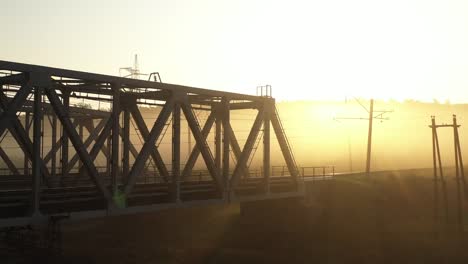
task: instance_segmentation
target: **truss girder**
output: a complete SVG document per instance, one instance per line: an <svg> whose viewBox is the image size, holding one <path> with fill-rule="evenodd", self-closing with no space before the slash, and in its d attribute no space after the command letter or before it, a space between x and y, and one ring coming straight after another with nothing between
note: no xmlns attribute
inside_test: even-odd
<svg viewBox="0 0 468 264"><path fill-rule="evenodd" d="M292 178L297 181L298 171L272 98L217 91L178 85L138 80L38 66L0 61L0 72L5 73L6 77L0 77L0 135L8 130L25 154L25 172L16 166L9 152L0 147L0 156L12 174L32 176L33 206L37 214L40 208L40 195L43 182L48 185L51 178L48 166L51 160L53 177L60 179L61 187L67 187L69 182L61 183L76 165L80 161L79 174L70 181L72 185L85 178L86 184L93 183L112 210L121 198L132 199L140 190L140 177L150 157L168 188L171 201L178 202L185 198L183 191L200 155L211 178L210 188L214 188L214 195L228 198L246 183L241 177L249 174L249 163L263 125L263 179L256 184L265 184L265 193L269 193L270 176L270 125L273 130ZM258 111L245 143L241 148L231 122L231 111L250 109ZM185 125L195 140L186 162L181 161L182 135ZM146 124L141 106L158 106L160 112L151 127ZM42 121L48 117L54 132L49 149L43 154L45 129L40 131L41 126L50 125ZM158 141L165 133L172 115L172 148L160 148ZM85 102L103 101L107 110L86 109L73 105L78 100ZM32 139L18 116L25 113L34 120ZM109 164L105 172L97 172L96 161L101 151ZM142 147L137 149L131 142L132 129L143 138ZM203 125L193 110L210 112ZM62 169L60 174L56 172L57 156L61 156ZM207 143L213 130L215 134L214 149ZM68 143L73 145L72 158L68 159ZM29 162L33 163L33 174L29 173ZM88 136L83 138L82 128L86 128ZM164 162L172 155L172 165ZM234 159L234 165L230 160L232 152ZM35 93L34 100L27 98ZM62 136L56 134L62 128ZM131 165L130 154L134 157ZM133 121L135 128L130 125Z"/></svg>
<svg viewBox="0 0 468 264"><path fill-rule="evenodd" d="M287 166L291 176L292 176L293 180L297 181L298 175L299 174L291 152L289 147L288 146L287 139L281 125L279 117L276 111L271 111L270 115L271 117L270 121L276 136L279 145L282 153L286 162Z"/></svg>
<svg viewBox="0 0 468 264"><path fill-rule="evenodd" d="M194 166L198 158L200 153L200 149L199 149L197 144L196 143L193 149L192 149L189 157L184 168L182 175L182 179L188 177L191 173ZM212 112L208 117L206 121L202 130L202 135L205 140L208 136L211 129L215 120L215 114Z"/></svg>
<svg viewBox="0 0 468 264"><path fill-rule="evenodd" d="M247 161L248 161L252 152L256 140L260 131L262 125L263 119L264 114L263 109L260 109L255 120L251 130L245 144L241 155L237 163L230 181L230 186L232 190L237 186L239 178L244 169L247 165Z"/></svg>
<svg viewBox="0 0 468 264"><path fill-rule="evenodd" d="M146 125L142 115L136 104L134 104L130 109L133 119L145 142L149 140L150 133ZM153 146L150 150L150 154L160 174L167 183L169 177L169 173L165 164L156 146ZM172 105L167 105L167 103L162 109L164 110L165 108L172 107ZM167 119L165 119L161 129L166 125Z"/></svg>
<svg viewBox="0 0 468 264"><path fill-rule="evenodd" d="M105 185L103 180L101 179L95 166L93 160L89 154L84 146L82 141L73 126L62 103L54 88L48 87L45 91L48 98L51 103L58 118L62 124L71 142L79 156L83 164L91 178L105 199L110 203L112 201L110 192Z"/></svg>
<svg viewBox="0 0 468 264"><path fill-rule="evenodd" d="M2 147L0 147L0 156L5 163L9 169L13 174L18 175L20 174L14 163L12 162L7 153L6 153Z"/></svg>
<svg viewBox="0 0 468 264"><path fill-rule="evenodd" d="M124 195L128 195L132 191L133 187L136 183L137 177L141 172L146 161L151 152L157 152L157 149L155 147L155 143L162 131L172 111L174 100L173 98L170 98L162 109L151 130L148 134L145 142L140 152L136 158L134 163L129 173L127 181L123 191ZM138 123L137 119L134 120ZM142 128L146 126L145 124Z"/></svg>
<svg viewBox="0 0 468 264"><path fill-rule="evenodd" d="M229 124L227 128L229 130L230 136L230 142L235 159L236 157L236 159L238 163L240 159L242 154L242 151L240 147L237 139L231 125ZM241 174L245 175L249 175L248 164L245 164L247 165L241 167Z"/></svg>
<svg viewBox="0 0 468 264"><path fill-rule="evenodd" d="M10 120L11 124L8 128L10 132L15 139L26 156L32 161L33 157L33 143L30 138L28 134L23 126L16 116ZM48 169L44 162L40 159L40 163L43 180L46 185L49 186L48 177L49 179L50 174ZM6 95L0 90L0 107L3 110L7 109L8 105L7 103L8 101Z"/></svg>
<svg viewBox="0 0 468 264"><path fill-rule="evenodd" d="M89 149L88 148L94 140L95 141L98 136L100 131L102 130L105 125L107 120L106 119L102 119L95 128L93 125L88 123L88 121L85 121L84 126L88 131L90 133L88 137L83 143L85 149ZM80 158L78 154L79 153L76 153L69 162L68 165L67 171L70 172ZM99 149L105 154L107 154L107 150L104 145ZM92 123L92 120L88 120L91 121Z"/></svg>
<svg viewBox="0 0 468 264"><path fill-rule="evenodd" d="M4 131L11 125L12 120L16 119L17 121L17 117L16 115L20 107L26 100L30 93L32 89L32 86L28 83L21 86L21 87L15 95L12 100L9 101L3 108L3 110L0 116L0 136L3 135Z"/></svg>
<svg viewBox="0 0 468 264"><path fill-rule="evenodd" d="M208 171L220 190L223 190L222 182L219 175L214 162L214 158L211 152L207 143L206 138L203 137L198 120L195 116L191 107L188 103L184 103L180 105L186 118L188 125L195 139L197 146L201 153L207 167Z"/></svg>

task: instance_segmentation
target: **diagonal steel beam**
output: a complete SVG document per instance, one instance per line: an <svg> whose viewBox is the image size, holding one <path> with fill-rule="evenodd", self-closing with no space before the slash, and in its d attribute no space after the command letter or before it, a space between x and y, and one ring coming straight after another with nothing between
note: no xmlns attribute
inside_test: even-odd
<svg viewBox="0 0 468 264"><path fill-rule="evenodd" d="M25 129L17 117L11 120L12 126L8 128L10 132L17 142L27 157L32 161L33 157L33 143ZM43 177L43 181L48 187L49 185L48 180L50 176L49 170L41 159L40 164ZM0 93L0 106L4 111L8 107L7 103L9 99L1 90Z"/></svg>
<svg viewBox="0 0 468 264"><path fill-rule="evenodd" d="M231 178L230 183L231 188L236 188L240 174L243 172L243 167L247 166L247 162L249 159L260 130L263 121L264 115L262 108L258 113L248 137L244 146L242 154L239 159L235 168L233 174Z"/></svg>
<svg viewBox="0 0 468 264"><path fill-rule="evenodd" d="M138 155L138 152L134 145L132 143L130 139L130 136L128 139L129 148L130 152L135 159ZM124 128L122 127L120 127L119 132L120 135L123 139L124 135Z"/></svg>
<svg viewBox="0 0 468 264"><path fill-rule="evenodd" d="M102 130L106 123L107 119L102 119L95 128L93 125L86 122L84 126L90 133L88 137L84 142L85 149L87 149L90 145L98 136L100 131ZM78 154L77 152L69 162L68 165L68 172L72 171L71 170L75 165L78 162L79 158ZM104 152L104 150L100 149Z"/></svg>
<svg viewBox="0 0 468 264"><path fill-rule="evenodd" d="M134 104L130 109L132 115L135 123L142 136L145 141L148 141L149 136L149 132L147 127L141 114L136 104ZM169 173L159 152L157 148L158 147L154 147L150 150L150 154L159 172L165 181L168 182L169 177Z"/></svg>
<svg viewBox="0 0 468 264"><path fill-rule="evenodd" d="M4 160L5 164L6 164L11 172L15 175L20 175L19 171L18 170L7 154L3 149L4 148L0 147L0 157Z"/></svg>
<svg viewBox="0 0 468 264"><path fill-rule="evenodd" d="M172 96L166 103L162 109L151 130L147 136L146 140L131 169L129 174L127 183L124 188L124 195L128 195L132 191L133 187L136 183L137 177L140 173L150 154L155 148L155 143L162 131L173 109L174 101ZM135 115L134 117L136 122L142 122L140 121L136 121Z"/></svg>
<svg viewBox="0 0 468 264"><path fill-rule="evenodd" d="M64 138L63 134L53 145L51 149L46 155L44 158L44 163L46 163L47 164L52 158L54 154L54 152L57 152L60 148L62 146L63 136ZM72 124L73 128L76 128L77 124L78 126L78 121L75 119Z"/></svg>
<svg viewBox="0 0 468 264"><path fill-rule="evenodd" d="M191 174L193 168L200 153L200 149L199 149L197 144L196 143L187 161L183 171L181 179L182 178L183 179L187 177ZM206 121L202 131L202 135L204 139L205 140L206 140L212 127L215 120L215 114L216 113L212 112L211 113Z"/></svg>
<svg viewBox="0 0 468 264"><path fill-rule="evenodd" d="M88 153L83 144L76 131L73 127L71 122L65 111L64 107L54 89L49 87L44 90L51 104L59 119L64 127L71 142L79 156L83 164L91 178L109 204L112 203L111 195L104 182L99 176L96 168L91 157Z"/></svg>
<svg viewBox="0 0 468 264"><path fill-rule="evenodd" d="M238 163L242 154L242 152L236 137L231 125L229 122L227 129L229 130L230 134L230 144L231 144L234 155ZM242 167L242 174L249 175L249 170L247 165Z"/></svg>
<svg viewBox="0 0 468 264"><path fill-rule="evenodd" d="M20 107L26 100L32 89L32 86L28 83L23 85L22 85L15 95L12 100L9 101L7 106L3 108L3 111L0 116L0 136L4 133L5 129L11 125L11 120L16 119L17 121L16 113ZM2 93L3 95L3 90Z"/></svg>
<svg viewBox="0 0 468 264"><path fill-rule="evenodd" d="M273 128L278 142L282 153L286 162L289 171L294 181L296 181L298 176L298 171L293 157L289 146L288 145L287 139L284 131L280 122L278 114L274 109L271 113L271 124Z"/></svg>
<svg viewBox="0 0 468 264"><path fill-rule="evenodd" d="M198 121L193 113L193 110L188 102L181 104L182 109L187 121L190 128L196 141L196 143L201 153L207 167L213 179L221 191L224 190L223 185L215 165L213 156L210 150L205 137L202 135Z"/></svg>
<svg viewBox="0 0 468 264"><path fill-rule="evenodd" d="M90 151L89 154L92 160L95 160L100 151L102 152L107 151L108 151L108 148L104 145L106 141L110 136L112 126L112 122L113 122L111 118L108 118L103 129L97 138L94 145L93 146ZM79 177L76 177L73 182L74 185L79 178ZM108 153L105 153L105 156L108 157ZM80 177L82 175L81 171L80 173Z"/></svg>
<svg viewBox="0 0 468 264"><path fill-rule="evenodd" d="M90 155L93 160L96 159L97 156L100 151L108 151L107 147L104 147L104 144L107 138L109 138L111 132L112 124L113 121L110 117L105 124L105 125L101 132L97 138L95 143L92 148L90 152ZM107 158L107 154L105 154L106 156Z"/></svg>

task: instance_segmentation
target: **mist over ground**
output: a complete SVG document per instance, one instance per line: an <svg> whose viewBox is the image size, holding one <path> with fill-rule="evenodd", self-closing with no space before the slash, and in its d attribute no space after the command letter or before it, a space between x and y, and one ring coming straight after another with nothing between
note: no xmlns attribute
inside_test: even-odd
<svg viewBox="0 0 468 264"><path fill-rule="evenodd" d="M369 101L352 99L340 101L289 101L277 102L277 108L296 160L299 167L333 165L337 172L357 172L365 170L368 128L368 113L364 107L368 107ZM453 114L457 114L457 120L460 125L459 132L463 157L467 154L463 147L468 140L468 136L465 132L468 105L433 102L427 103L410 100L401 102L395 101L377 101L374 105L374 111L386 110L391 111L382 115L389 120L374 119L373 127L371 170L390 170L416 168L428 168L432 166L432 144L430 124L430 115L435 115L437 124L451 123ZM258 110L231 110L231 123L240 146L243 148ZM443 166L454 166L453 128L442 128L438 130ZM18 168L22 168L24 156L14 139L8 133L0 144ZM189 150L195 146L195 140L188 130L184 117L182 117L181 148L182 164L187 161ZM171 163L171 149L172 131L169 122L162 137L158 141L158 147L167 165ZM250 165L252 171L260 170L262 165L262 131L256 141ZM285 163L272 129L271 153L272 166L284 166ZM148 128L152 127L160 111L160 107L140 108ZM130 131L131 141L137 150L143 146L143 139L132 123ZM45 124L43 150L45 156L51 145L51 130L46 117ZM202 127L209 113L205 111L195 111ZM214 125L207 139L212 152L214 151ZM101 152L96 160L97 166L106 167L106 161ZM201 156L194 169L207 169ZM71 158L75 153L72 144L69 145ZM7 168L3 160L0 160L0 168ZM84 128L84 138L88 138L89 132ZM60 157L58 152L57 159L58 165ZM347 118L364 118L362 119L345 119ZM130 155L131 163L134 158ZM95 127L99 121L95 120ZM234 157L230 160L235 163ZM21 121L25 116L20 116Z"/></svg>

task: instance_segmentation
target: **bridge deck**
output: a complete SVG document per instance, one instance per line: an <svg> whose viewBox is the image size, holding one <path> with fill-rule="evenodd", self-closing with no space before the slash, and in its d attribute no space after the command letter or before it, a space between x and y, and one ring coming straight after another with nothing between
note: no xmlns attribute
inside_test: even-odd
<svg viewBox="0 0 468 264"><path fill-rule="evenodd" d="M180 201L174 203L171 183L137 183L134 189L126 199L126 208L119 209L119 213L129 213L135 210L142 211L151 211L163 208L207 203L212 202L227 202L213 181L194 178L180 182ZM80 216L80 212L99 212L98 214L108 210L106 201L102 196L96 186L90 182L82 183L76 186L58 187L43 187L40 198L40 212L44 215L53 215L60 214ZM30 180L10 176L3 178L0 184L0 227L2 224L2 220L12 220L18 218L31 218L31 201L33 193ZM233 191L232 200L265 199L288 196L302 196L291 177L279 177L271 177L270 192L266 194L262 184L263 178L252 178L242 179ZM91 214L89 218L95 216Z"/></svg>

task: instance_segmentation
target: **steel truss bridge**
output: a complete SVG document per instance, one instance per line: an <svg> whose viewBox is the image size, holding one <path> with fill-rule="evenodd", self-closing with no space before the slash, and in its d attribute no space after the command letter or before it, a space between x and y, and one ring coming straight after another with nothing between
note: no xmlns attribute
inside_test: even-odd
<svg viewBox="0 0 468 264"><path fill-rule="evenodd" d="M53 215L65 214L73 218L81 218L129 213L205 203L220 203L302 196L304 191L303 182L275 106L275 100L270 96L255 96L119 77L4 61L0 61L0 139L9 138L17 144L25 165L20 169L7 150L0 145L0 156L9 171L0 176L0 226L25 225L42 221ZM242 149L237 139L230 117L232 112L247 109L257 112ZM286 165L276 176L270 160L271 127ZM187 126L193 136L195 143L185 164L181 164L181 126ZM264 133L261 151L263 170L254 176L249 165L260 132ZM148 127L141 110L146 106L155 106L157 117ZM78 98L96 104L108 104L109 108L104 110L70 104ZM172 135L170 151L163 151L158 142L169 127ZM194 167L200 155L207 169L197 172ZM206 121L202 125L194 110L208 113ZM131 133L140 136L143 143L138 148L131 139ZM52 131L49 145L44 143L44 130ZM99 167L97 161L99 155L104 156L107 162L107 166ZM207 139L214 129L214 145L210 148ZM163 155L170 155L171 164L164 162ZM235 162L230 160L230 151L235 158ZM87 130L88 137L84 136L83 129Z"/></svg>

